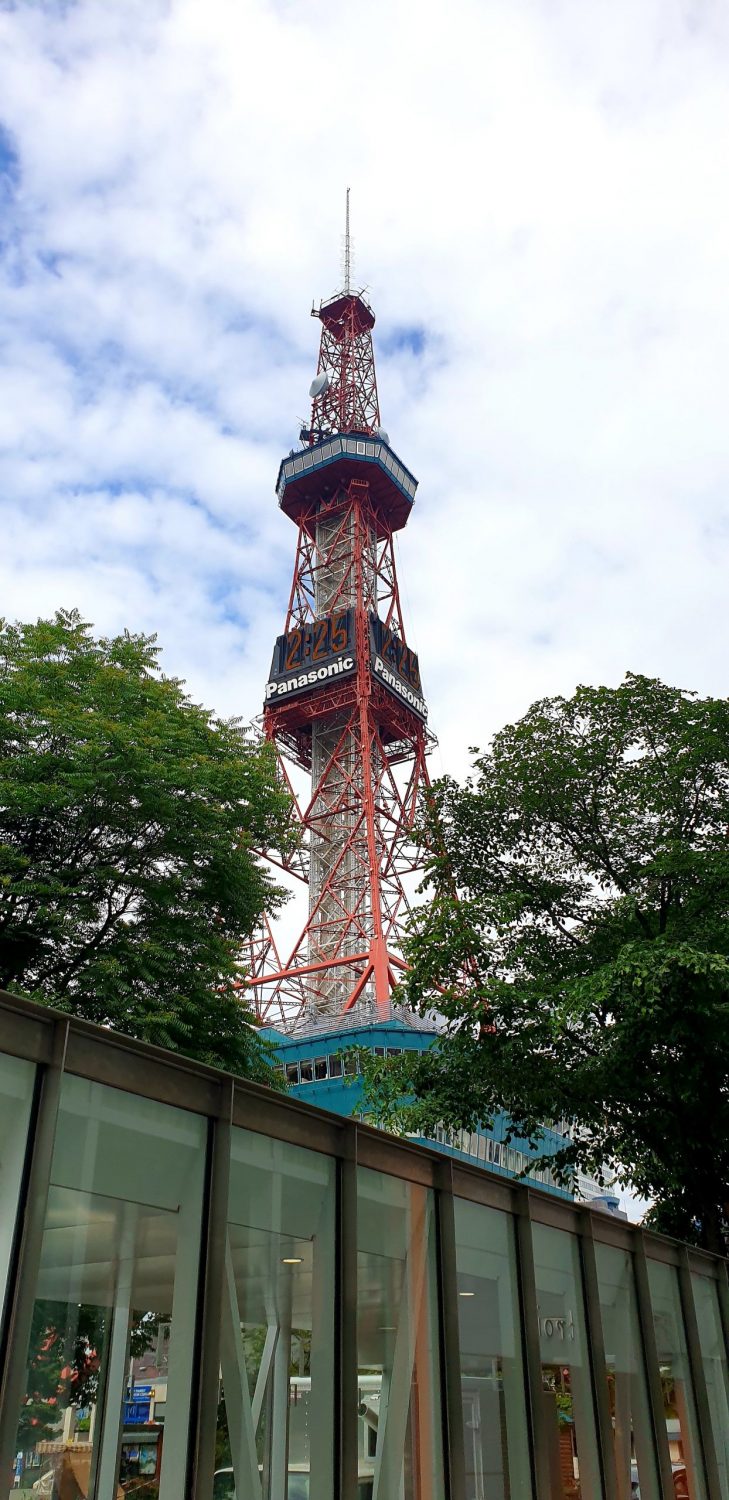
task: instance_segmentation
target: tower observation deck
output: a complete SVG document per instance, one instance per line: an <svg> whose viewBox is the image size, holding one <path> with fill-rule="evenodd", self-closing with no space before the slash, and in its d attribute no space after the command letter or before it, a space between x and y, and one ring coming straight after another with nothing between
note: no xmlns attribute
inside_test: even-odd
<svg viewBox="0 0 729 1500"><path fill-rule="evenodd" d="M283 633L276 640L264 699L263 733L276 748L282 775L291 790L301 834L299 851L283 865L309 885L307 919L289 954L281 954L274 931L267 925L253 945L249 978L260 1020L295 1035L392 1018L391 994L404 965L401 951L402 925L408 911L408 885L421 860L412 838L419 791L427 781L426 754L432 744L417 655L408 643L397 581L393 536L408 523L418 483L393 450L380 418L372 335L375 317L363 292L350 289L348 252L344 289L312 311L321 326L317 374L311 386L311 424L300 432L301 447L281 463L276 489L279 505L298 531L293 576ZM306 774L307 794L295 795L302 771Z"/></svg>

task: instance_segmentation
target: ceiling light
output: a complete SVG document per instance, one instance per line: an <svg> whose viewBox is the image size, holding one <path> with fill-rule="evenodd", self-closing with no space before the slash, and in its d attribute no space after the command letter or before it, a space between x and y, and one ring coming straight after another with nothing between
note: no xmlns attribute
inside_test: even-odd
<svg viewBox="0 0 729 1500"><path fill-rule="evenodd" d="M292 1265L299 1264L303 1263L303 1257L283 1257L282 1260L282 1264L288 1265Z"/></svg>
<svg viewBox="0 0 729 1500"><path fill-rule="evenodd" d="M460 1297L474 1297L476 1292L471 1291L460 1291L459 1294Z"/></svg>

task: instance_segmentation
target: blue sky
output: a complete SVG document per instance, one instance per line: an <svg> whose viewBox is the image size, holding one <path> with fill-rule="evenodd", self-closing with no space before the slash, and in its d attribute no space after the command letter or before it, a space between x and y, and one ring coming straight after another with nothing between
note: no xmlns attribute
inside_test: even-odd
<svg viewBox="0 0 729 1500"><path fill-rule="evenodd" d="M127 627L158 632L166 670L186 678L195 697L222 712L254 716L285 609L296 534L273 496L279 459L295 443L318 353L310 303L337 286L345 187L351 185L356 272L374 300L382 421L421 489L399 549L405 609L441 746L434 769L465 770L468 750L543 695L570 692L579 681L617 683L628 668L717 695L726 693L726 585L729 538L727 429L729 212L726 207L725 146L729 124L729 13L724 5L673 0L455 0L445 8L404 0L353 2L269 3L265 0L129 0L123 4L8 5L0 14L0 613L25 619L75 605L104 633Z"/></svg>

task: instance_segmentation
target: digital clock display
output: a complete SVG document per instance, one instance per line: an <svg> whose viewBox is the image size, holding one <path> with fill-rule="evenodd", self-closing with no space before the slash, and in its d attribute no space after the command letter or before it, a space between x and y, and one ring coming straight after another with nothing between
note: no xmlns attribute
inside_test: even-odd
<svg viewBox="0 0 729 1500"><path fill-rule="evenodd" d="M427 707L424 700L417 655L402 641L398 635L374 614L370 614L370 644L372 669L376 678L396 697L414 711L424 722L427 718Z"/></svg>
<svg viewBox="0 0 729 1500"><path fill-rule="evenodd" d="M354 671L354 611L348 608L292 629L277 639L265 696L267 702L283 696L308 692L328 681Z"/></svg>
<svg viewBox="0 0 729 1500"><path fill-rule="evenodd" d="M271 677L302 671L313 666L320 666L354 646L353 610L347 609L313 621L303 627L296 627L277 639L272 665Z"/></svg>
<svg viewBox="0 0 729 1500"><path fill-rule="evenodd" d="M293 628L276 640L268 683L265 690L265 702L272 705L284 699L314 692L356 672L355 613L351 607ZM380 685L423 720L427 720L427 708L424 701L417 655L400 638L392 628L373 613L369 617L369 663L371 673Z"/></svg>

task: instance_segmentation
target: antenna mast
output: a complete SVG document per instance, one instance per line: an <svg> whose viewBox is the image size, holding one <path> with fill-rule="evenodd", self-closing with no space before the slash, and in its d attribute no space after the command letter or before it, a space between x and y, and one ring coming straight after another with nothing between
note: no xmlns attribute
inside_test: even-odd
<svg viewBox="0 0 729 1500"><path fill-rule="evenodd" d="M351 270L351 252L350 229L350 187L346 188L346 208L345 231L344 258L344 287L345 293L349 294L350 290Z"/></svg>

